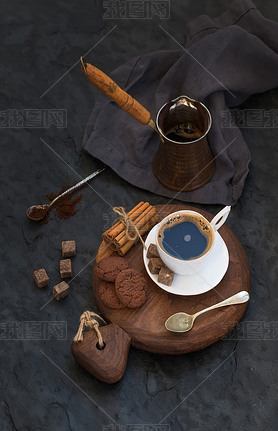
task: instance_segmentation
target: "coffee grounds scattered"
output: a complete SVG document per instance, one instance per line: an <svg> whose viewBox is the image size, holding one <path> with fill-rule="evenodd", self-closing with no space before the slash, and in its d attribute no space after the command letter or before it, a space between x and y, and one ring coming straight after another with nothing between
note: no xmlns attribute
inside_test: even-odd
<svg viewBox="0 0 278 431"><path fill-rule="evenodd" d="M48 214L40 223L45 225L51 219L53 215L61 219L68 219L77 213L78 209L75 208L78 203L82 200L83 196L80 194L73 198L74 195L87 185L85 184L84 186L73 192L67 195L52 206ZM45 196L50 202L67 189L63 189L56 194L52 193Z"/></svg>

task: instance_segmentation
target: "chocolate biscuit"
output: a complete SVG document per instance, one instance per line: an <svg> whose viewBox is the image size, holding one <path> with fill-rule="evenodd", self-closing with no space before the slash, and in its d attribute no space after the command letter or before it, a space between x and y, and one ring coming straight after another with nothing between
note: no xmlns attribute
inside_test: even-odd
<svg viewBox="0 0 278 431"><path fill-rule="evenodd" d="M115 287L116 293L120 300L123 304L130 308L135 308L139 307L146 301L147 297L147 283L144 277L140 272L135 269L126 269L118 274L115 281Z"/></svg>
<svg viewBox="0 0 278 431"><path fill-rule="evenodd" d="M111 256L112 257L107 257L98 262L98 263L95 268L95 271L98 277L105 281L111 282L115 282L116 277L121 271L125 270L129 267L127 261L123 257Z"/></svg>
<svg viewBox="0 0 278 431"><path fill-rule="evenodd" d="M102 281L99 286L99 290L98 292L101 299L103 303L107 306L111 308L119 309L124 307L125 305L121 303L121 302L117 295L116 295L114 283L109 282L105 281Z"/></svg>

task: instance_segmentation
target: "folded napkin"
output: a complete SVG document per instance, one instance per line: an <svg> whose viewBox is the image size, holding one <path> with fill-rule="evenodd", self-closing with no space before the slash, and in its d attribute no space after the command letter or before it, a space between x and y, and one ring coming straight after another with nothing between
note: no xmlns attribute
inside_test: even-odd
<svg viewBox="0 0 278 431"><path fill-rule="evenodd" d="M247 145L238 127L227 127L228 109L239 105L254 93L261 93L278 86L278 24L264 18L250 0L235 0L229 10L214 20L203 14L187 26L187 44L184 49L172 51L157 51L135 58L118 68L111 74L111 78L150 111L154 120L161 105L181 95L185 95L202 102L208 107L212 115L212 127L207 137L215 159L216 169L211 180L198 190L185 192L172 191L161 184L155 177L152 171L152 161L159 144L159 136L148 126L143 126L121 109L117 104L101 94L95 105L88 123L83 142L85 150L108 165L119 175L131 184L163 196L189 202L231 205L235 204L241 195L248 170L250 155ZM173 27L171 33L175 36Z"/></svg>

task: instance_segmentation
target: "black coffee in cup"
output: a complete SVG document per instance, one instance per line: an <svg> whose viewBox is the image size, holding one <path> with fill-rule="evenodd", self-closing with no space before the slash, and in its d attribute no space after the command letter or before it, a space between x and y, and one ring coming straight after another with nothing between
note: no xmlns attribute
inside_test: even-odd
<svg viewBox="0 0 278 431"><path fill-rule="evenodd" d="M165 252L174 257L183 260L190 260L198 258L205 254L210 248L213 242L214 235L212 227L205 221L205 219L198 215L188 214L187 215L181 214L169 219L160 227L158 235L158 241L160 246Z"/></svg>

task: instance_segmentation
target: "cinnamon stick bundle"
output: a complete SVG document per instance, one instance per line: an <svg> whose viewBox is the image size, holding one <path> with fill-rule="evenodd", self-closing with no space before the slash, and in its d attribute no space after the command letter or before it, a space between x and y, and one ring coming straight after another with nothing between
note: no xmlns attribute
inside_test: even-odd
<svg viewBox="0 0 278 431"><path fill-rule="evenodd" d="M139 202L132 210L128 212L129 219L136 228L141 236L148 232L158 221L157 210L147 202ZM127 237L125 224L121 221L117 221L113 226L103 233L103 239L105 243L109 245L111 249L118 252L123 257L127 252L139 239L131 240Z"/></svg>
<svg viewBox="0 0 278 431"><path fill-rule="evenodd" d="M141 236L148 232L154 225L158 223L158 216L156 213L146 224L139 229L139 232ZM134 241L129 241L127 240L121 247L116 250L120 256L124 256L130 249L138 240L138 239Z"/></svg>
<svg viewBox="0 0 278 431"><path fill-rule="evenodd" d="M120 221L119 221L110 228L102 234L103 238L104 241L108 244L110 244L120 233L125 231L125 225ZM149 204L150 203L139 202L130 212L129 210L128 215L131 221L134 221L142 211L142 209L145 209ZM140 210L141 207L141 212Z"/></svg>

